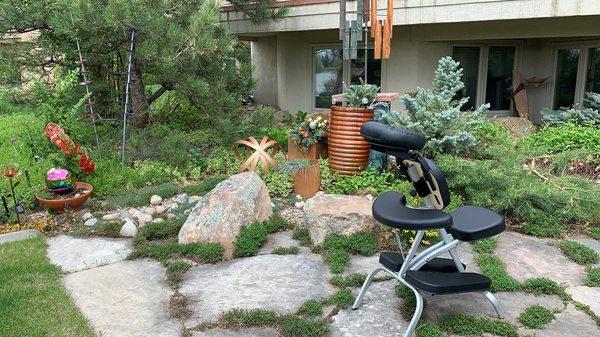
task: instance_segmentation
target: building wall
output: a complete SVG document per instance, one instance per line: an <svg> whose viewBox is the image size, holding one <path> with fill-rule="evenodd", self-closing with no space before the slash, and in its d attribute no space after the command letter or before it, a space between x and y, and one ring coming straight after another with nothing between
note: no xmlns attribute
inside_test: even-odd
<svg viewBox="0 0 600 337"><path fill-rule="evenodd" d="M406 26L396 26L393 33L391 58L382 62L382 91L405 93L413 91L418 87L429 87L433 77L437 62L440 58L451 54L452 46L457 43L474 43L496 41L516 43L519 47L516 67L521 70L524 78L535 76L546 77L554 75L556 47L562 44L581 41L600 41L600 17L578 17L540 20L523 20L451 24L441 24ZM277 95L280 108L291 112L312 110L313 102L312 82L313 78L312 51L315 46L339 45L338 30L329 30L279 33L276 35L277 47ZM539 111L551 105L555 78L551 79L537 88L527 86L531 119L535 122L540 122ZM403 108L401 102L395 102L391 108L399 111Z"/></svg>
<svg viewBox="0 0 600 337"><path fill-rule="evenodd" d="M265 105L277 106L278 102L277 89L278 85L277 64L277 39L276 35L258 38L251 42L251 53L253 68L253 76L258 82L255 91L255 95L257 103Z"/></svg>

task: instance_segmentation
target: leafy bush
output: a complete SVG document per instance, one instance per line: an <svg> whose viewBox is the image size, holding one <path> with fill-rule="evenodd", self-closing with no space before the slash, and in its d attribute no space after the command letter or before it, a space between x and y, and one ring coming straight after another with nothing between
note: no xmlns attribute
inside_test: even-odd
<svg viewBox="0 0 600 337"><path fill-rule="evenodd" d="M217 176L212 176L207 178L198 184L192 184L183 186L181 190L189 195L202 196L209 192L216 187L216 185L228 177L219 175Z"/></svg>
<svg viewBox="0 0 600 337"><path fill-rule="evenodd" d="M593 227L588 229L588 235L593 238L597 240L600 240L600 227Z"/></svg>
<svg viewBox="0 0 600 337"><path fill-rule="evenodd" d="M322 308L323 306L321 302L316 300L309 300L304 303L303 304L298 311L299 314L309 317L316 317L322 315Z"/></svg>
<svg viewBox="0 0 600 337"><path fill-rule="evenodd" d="M222 260L224 248L220 243L189 243L180 245L178 250L181 255L188 258L198 261L209 263L214 263Z"/></svg>
<svg viewBox="0 0 600 337"><path fill-rule="evenodd" d="M263 223L267 232L269 234L277 232L283 230L290 230L294 228L294 224L293 224L278 216L273 216L267 221Z"/></svg>
<svg viewBox="0 0 600 337"><path fill-rule="evenodd" d="M141 161L148 160L169 163L170 166L182 168L189 164L189 154L190 146L187 142L187 137L182 131L161 125L155 125L145 130L132 130L127 144L128 150L127 156L132 159Z"/></svg>
<svg viewBox="0 0 600 337"><path fill-rule="evenodd" d="M358 254L366 256L370 256L376 253L379 249L375 235L368 232L358 232L348 236L336 234L328 234L325 238L323 244L323 248L330 250L342 250L354 254Z"/></svg>
<svg viewBox="0 0 600 337"><path fill-rule="evenodd" d="M544 294L547 295L560 294L564 291L555 281L545 278L534 278L525 280L522 284L522 290L535 294L537 296Z"/></svg>
<svg viewBox="0 0 600 337"><path fill-rule="evenodd" d="M564 241L559 242L559 247L566 256L570 259L579 264L588 264L597 263L600 258L598 254L592 249L580 243L573 241L564 240Z"/></svg>
<svg viewBox="0 0 600 337"><path fill-rule="evenodd" d="M600 152L600 128L588 126L581 126L570 123L556 127L546 127L538 132L531 135L527 140L530 145L544 149L550 153L557 153L571 149L579 148L597 152Z"/></svg>
<svg viewBox="0 0 600 337"><path fill-rule="evenodd" d="M267 172L261 172L260 175L263 180L267 186L270 195L273 196L285 198L291 194L293 186L291 178L288 173L277 170L271 170Z"/></svg>
<svg viewBox="0 0 600 337"><path fill-rule="evenodd" d="M561 108L558 110L545 109L541 112L542 116L542 121L547 124L552 126L563 125L568 123L572 123L577 125L600 126L600 94L591 92L587 92L584 101L584 107L580 107L576 105L570 108Z"/></svg>
<svg viewBox="0 0 600 337"><path fill-rule="evenodd" d="M262 223L254 223L248 226L242 226L240 229L240 233L236 239L235 244L234 257L242 257L255 256L259 250L265 242L267 238L268 233L265 227Z"/></svg>
<svg viewBox="0 0 600 337"><path fill-rule="evenodd" d="M600 110L600 93L588 92L586 92L584 99L584 106L597 110Z"/></svg>
<svg viewBox="0 0 600 337"><path fill-rule="evenodd" d="M545 325L549 323L555 319L555 315L548 309L542 306L538 305L534 305L527 308L519 315L518 320L526 327L532 329L542 329Z"/></svg>
<svg viewBox="0 0 600 337"><path fill-rule="evenodd" d="M282 148L286 152L288 148L288 140L289 128L285 127L277 127L275 126L270 128L267 132L267 136L272 139L276 141Z"/></svg>
<svg viewBox="0 0 600 337"><path fill-rule="evenodd" d="M328 251L325 255L325 259L326 263L330 266L331 271L336 274L340 274L349 262L349 253L343 250L332 249Z"/></svg>
<svg viewBox="0 0 600 337"><path fill-rule="evenodd" d="M290 246L292 247L276 247L273 251L272 253L278 255L295 255L299 253L299 247L295 246Z"/></svg>
<svg viewBox="0 0 600 337"><path fill-rule="evenodd" d="M350 307L354 303L355 299L354 295L353 295L351 290L347 288L342 288L330 297L325 300L326 304L335 305L343 309Z"/></svg>
<svg viewBox="0 0 600 337"><path fill-rule="evenodd" d="M450 57L446 57L439 60L432 85L432 89L418 88L415 95L404 95L402 99L408 113L405 118L401 112L392 112L387 116L383 116L383 121L392 126L426 134L427 142L422 152L428 155L435 155L443 153L450 153L455 154L467 152L477 145L477 140L473 134L476 125L482 122L482 114L489 108L489 104L485 104L479 107L474 111L461 111L462 107L468 102L469 98L465 97L458 100L455 99L464 86L461 80L463 70L459 68L459 64Z"/></svg>

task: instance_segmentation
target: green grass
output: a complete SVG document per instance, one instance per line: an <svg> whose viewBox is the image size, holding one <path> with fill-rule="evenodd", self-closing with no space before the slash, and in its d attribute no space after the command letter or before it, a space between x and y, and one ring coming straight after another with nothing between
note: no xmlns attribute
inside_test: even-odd
<svg viewBox="0 0 600 337"><path fill-rule="evenodd" d="M520 283L509 275L502 260L491 254L481 254L476 257L476 262L483 274L490 278L492 282L491 287L491 292L510 291L517 291L520 287Z"/></svg>
<svg viewBox="0 0 600 337"><path fill-rule="evenodd" d="M309 317L316 317L322 315L323 309L323 305L321 301L313 300L309 300L304 303L303 304L298 311L298 314Z"/></svg>
<svg viewBox="0 0 600 337"><path fill-rule="evenodd" d="M512 337L518 337L517 327L506 321L493 320L485 317L479 318L471 315L461 314L451 314L443 317L440 324L440 328L448 333L469 336L483 336L484 333L489 333L497 336Z"/></svg>
<svg viewBox="0 0 600 337"><path fill-rule="evenodd" d="M328 250L343 250L353 254L358 254L366 256L371 256L376 253L379 249L375 235L373 233L365 232L358 232L348 236L336 234L329 234L324 238L323 247Z"/></svg>
<svg viewBox="0 0 600 337"><path fill-rule="evenodd" d="M189 195L202 196L209 192L216 187L216 185L227 178L226 176L216 175L218 176L213 176L208 178L197 184L186 185L182 187L182 192L183 192Z"/></svg>
<svg viewBox="0 0 600 337"><path fill-rule="evenodd" d="M293 239L297 240L298 241L304 246L311 246L312 244L312 239L311 239L309 231L305 228L299 227L294 230L293 235Z"/></svg>
<svg viewBox="0 0 600 337"><path fill-rule="evenodd" d="M295 246L290 246L292 247L278 247L274 249L272 253L278 255L297 255L299 252L299 247Z"/></svg>
<svg viewBox="0 0 600 337"><path fill-rule="evenodd" d="M282 317L280 323L280 335L283 337L324 337L329 335L330 330L328 324L321 320L304 319L294 315L287 315Z"/></svg>
<svg viewBox="0 0 600 337"><path fill-rule="evenodd" d="M43 236L29 240L4 244L0 245L0 317L0 336L18 336L22 337L35 336L90 336L94 335L83 316L76 308L60 281L60 270L49 263L45 256L46 247Z"/></svg>
<svg viewBox="0 0 600 337"><path fill-rule="evenodd" d="M255 256L264 243L266 242L268 233L265 227L262 223L254 223L248 226L243 226L240 228L240 232L235 242L234 257L242 257Z"/></svg>
<svg viewBox="0 0 600 337"><path fill-rule="evenodd" d="M555 316L552 311L542 306L535 305L527 308L519 315L518 320L526 327L532 329L543 329L544 326L554 320Z"/></svg>
<svg viewBox="0 0 600 337"><path fill-rule="evenodd" d="M330 283L335 286L340 287L348 287L353 288L362 286L368 274L350 274L352 275L345 276L339 275L335 275L330 279ZM380 282L394 279L390 276L379 276L374 278L373 278L372 282Z"/></svg>
<svg viewBox="0 0 600 337"><path fill-rule="evenodd" d="M150 198L154 195L159 195L164 199L172 197L181 192L181 187L174 183L169 182L156 186L152 186L144 187L135 192L131 192L118 196L108 198L107 203L111 208L122 207L138 207L150 204Z"/></svg>
<svg viewBox="0 0 600 337"><path fill-rule="evenodd" d="M332 272L336 274L342 273L343 269L348 265L349 261L349 255L346 251L340 250L329 250L325 255L325 262L329 265Z"/></svg>
<svg viewBox="0 0 600 337"><path fill-rule="evenodd" d="M429 323L424 323L419 326L418 327L416 331L416 336L419 337L444 337L445 335L441 329L437 326L433 324Z"/></svg>
<svg viewBox="0 0 600 337"><path fill-rule="evenodd" d="M143 237L148 240L158 240L177 237L179 231L183 224L183 220L168 220L161 223L151 223L147 224L139 230L138 236Z"/></svg>
<svg viewBox="0 0 600 337"><path fill-rule="evenodd" d="M221 320L228 328L253 327L264 326L271 326L277 324L278 320L278 316L275 312L266 310L257 309L251 310L235 309L222 315Z"/></svg>
<svg viewBox="0 0 600 337"><path fill-rule="evenodd" d="M588 274L586 279L585 282L586 285L592 287L600 287L600 267L594 267L596 268L591 268L588 270Z"/></svg>
<svg viewBox="0 0 600 337"><path fill-rule="evenodd" d="M561 295L565 290L556 282L547 278L532 278L524 281L521 286L522 290L528 292L535 294L537 296L544 294L547 295Z"/></svg>
<svg viewBox="0 0 600 337"><path fill-rule="evenodd" d="M573 241L564 240L559 242L559 247L566 256L573 261L579 264L583 264L583 265L596 263L599 261L599 257L597 253L592 249L580 243Z"/></svg>
<svg viewBox="0 0 600 337"><path fill-rule="evenodd" d="M400 312L402 316L405 320L410 321L416 309L416 298L412 290L404 285L400 284L395 287L395 292L398 297L402 299L402 302L399 308ZM425 308L428 302L424 301L424 306Z"/></svg>
<svg viewBox="0 0 600 337"><path fill-rule="evenodd" d="M269 326L278 328L281 337L324 337L329 335L329 327L327 323L322 320L310 318L305 318L295 315L291 315L278 316L275 312L266 310L256 309L252 310L238 309L234 309L222 315L218 322L204 326L205 330L215 327L219 327L234 330L251 327L262 327Z"/></svg>
<svg viewBox="0 0 600 337"><path fill-rule="evenodd" d="M350 289L346 288L341 288L334 294L325 300L325 304L335 305L343 309L350 307L354 302L355 298Z"/></svg>
<svg viewBox="0 0 600 337"><path fill-rule="evenodd" d="M588 229L588 235L593 238L597 240L600 240L600 227L593 227Z"/></svg>
<svg viewBox="0 0 600 337"><path fill-rule="evenodd" d="M191 268L190 264L183 262L172 262L167 264L166 274L169 284L174 285L178 285L182 281L183 277L187 271Z"/></svg>
<svg viewBox="0 0 600 337"><path fill-rule="evenodd" d="M493 253L493 252L497 246L498 242L498 238L496 237L486 239L482 240L476 242L472 245L475 252L480 254L487 253Z"/></svg>
<svg viewBox="0 0 600 337"><path fill-rule="evenodd" d="M222 260L223 252L223 246L219 243L202 243L178 244L177 238L175 237L164 240L150 241L146 239L138 234L133 240L134 248L134 252L130 258L152 257L164 263L171 258L186 257L198 263L214 263Z"/></svg>

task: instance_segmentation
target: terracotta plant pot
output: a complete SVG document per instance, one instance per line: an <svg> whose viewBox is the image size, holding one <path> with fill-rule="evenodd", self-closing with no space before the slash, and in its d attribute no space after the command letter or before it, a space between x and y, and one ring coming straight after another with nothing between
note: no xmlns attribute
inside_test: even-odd
<svg viewBox="0 0 600 337"><path fill-rule="evenodd" d="M84 202L89 199L91 195L93 190L93 186L89 184L82 182L75 182L75 188L86 189L87 191L79 196L70 198L62 199L50 200L46 199L36 196L37 201L41 203L45 206L55 211L60 214L64 213L65 209L79 210Z"/></svg>
<svg viewBox="0 0 600 337"><path fill-rule="evenodd" d="M339 106L331 106L331 121L328 140L328 146L329 166L332 171L343 175L350 176L365 169L368 164L370 149L369 145L363 138L360 133L360 128L365 122L373 120L373 110L366 108L358 108Z"/></svg>
<svg viewBox="0 0 600 337"><path fill-rule="evenodd" d="M321 158L327 158L327 145L322 143L318 143L313 145L307 149L302 148L288 135L288 160L292 161L305 159L310 160L315 160Z"/></svg>
<svg viewBox="0 0 600 337"><path fill-rule="evenodd" d="M293 185L293 193L296 195L300 195L305 200L312 197L320 190L321 180L319 163L313 159L310 166L305 168L300 169L292 175Z"/></svg>

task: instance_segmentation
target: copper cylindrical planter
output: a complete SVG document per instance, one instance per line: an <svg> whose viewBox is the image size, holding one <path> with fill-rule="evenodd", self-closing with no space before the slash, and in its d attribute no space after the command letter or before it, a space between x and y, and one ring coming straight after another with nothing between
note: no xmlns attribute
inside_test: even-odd
<svg viewBox="0 0 600 337"><path fill-rule="evenodd" d="M358 108L339 106L331 106L331 121L328 136L328 144L329 166L332 171L343 175L350 176L365 169L368 164L370 149L369 145L363 138L360 133L360 129L363 124L368 121L373 120L373 110L365 108Z"/></svg>
<svg viewBox="0 0 600 337"><path fill-rule="evenodd" d="M307 199L313 197L320 189L321 183L321 179L319 163L315 160L312 160L309 167L299 169L298 171L292 175L293 183L293 192L294 194L302 196L303 199Z"/></svg>

